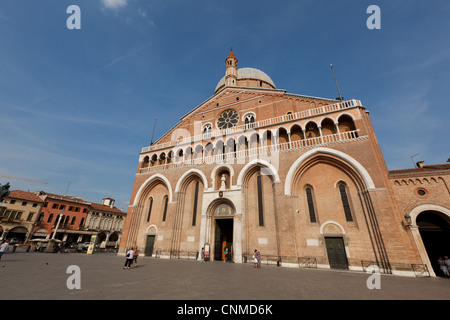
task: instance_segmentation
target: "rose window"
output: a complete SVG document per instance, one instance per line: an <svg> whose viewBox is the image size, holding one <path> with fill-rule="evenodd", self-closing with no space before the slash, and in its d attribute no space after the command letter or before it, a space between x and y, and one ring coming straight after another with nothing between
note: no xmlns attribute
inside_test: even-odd
<svg viewBox="0 0 450 320"><path fill-rule="evenodd" d="M227 110L222 113L219 117L217 121L217 127L220 129L224 129L231 128L237 125L237 124L239 120L238 112L234 110Z"/></svg>

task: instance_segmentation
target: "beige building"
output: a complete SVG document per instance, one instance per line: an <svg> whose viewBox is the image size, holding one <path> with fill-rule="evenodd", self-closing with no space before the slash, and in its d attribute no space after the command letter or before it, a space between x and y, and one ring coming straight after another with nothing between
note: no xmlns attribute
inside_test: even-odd
<svg viewBox="0 0 450 320"><path fill-rule="evenodd" d="M6 200L6 208L3 209L0 218L0 238L5 240L8 239L17 239L21 243L25 243L28 239L38 218L40 212L43 205L44 201L34 194L30 192L16 190L12 190L9 194Z"/></svg>
<svg viewBox="0 0 450 320"><path fill-rule="evenodd" d="M413 276L416 266L432 269L431 263L418 244L417 237L407 219L409 210L415 209L403 205L397 184L388 171L369 117L369 113L359 99L343 101L291 93L277 88L273 80L263 71L252 68L238 68L236 55L231 51L225 62L225 76L217 83L213 95L181 118L177 124L152 145L142 148L120 248L121 253L131 246L136 246L146 255L171 258L189 257L207 247L210 260L224 260L224 249L229 248L229 261L241 263L249 260L254 250L258 249L266 260L285 266L311 265L323 268L336 268L361 270L370 265L378 265L383 272ZM448 190L443 189L436 193L430 188L429 203L439 200L439 211L448 227L450 203ZM444 179L448 186L448 170Z"/></svg>
<svg viewBox="0 0 450 320"><path fill-rule="evenodd" d="M100 248L117 248L121 237L124 223L127 214L114 206L115 199L109 198L103 198L102 204L92 203L90 205L84 229L91 232L97 236L96 242Z"/></svg>

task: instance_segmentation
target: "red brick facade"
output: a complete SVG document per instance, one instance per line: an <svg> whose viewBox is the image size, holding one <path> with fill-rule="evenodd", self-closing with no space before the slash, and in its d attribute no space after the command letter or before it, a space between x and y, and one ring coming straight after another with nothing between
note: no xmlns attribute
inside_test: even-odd
<svg viewBox="0 0 450 320"><path fill-rule="evenodd" d="M359 100L339 101L293 94L275 88L267 75L256 69L239 72L234 55L230 54L226 61L226 75L217 86L214 95L183 117L179 123L151 146L142 149L121 244L121 253L131 246L138 246L146 255L174 257L188 257L206 245L210 247L211 260L223 260L223 247L229 248L231 260L238 263L246 261L256 248L267 258L287 266L295 266L304 261L313 261L319 267L345 268L361 270L365 264L376 264L386 272L402 274L413 274L412 264L429 264L418 248L411 228L405 226L406 203L387 168L367 111ZM439 189L442 208L450 208L448 189ZM442 179L448 184L448 168ZM430 189L430 202L435 196L434 189Z"/></svg>

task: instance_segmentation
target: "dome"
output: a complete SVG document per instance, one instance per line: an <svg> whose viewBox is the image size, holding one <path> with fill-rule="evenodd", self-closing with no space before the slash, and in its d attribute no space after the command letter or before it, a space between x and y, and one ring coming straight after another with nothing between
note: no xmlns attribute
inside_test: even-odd
<svg viewBox="0 0 450 320"><path fill-rule="evenodd" d="M269 76L261 70L253 68L241 68L237 69L237 81L247 79L262 81L266 83L267 83L274 88L276 88L275 84ZM216 87L215 92L220 88L225 85L225 75L218 83Z"/></svg>

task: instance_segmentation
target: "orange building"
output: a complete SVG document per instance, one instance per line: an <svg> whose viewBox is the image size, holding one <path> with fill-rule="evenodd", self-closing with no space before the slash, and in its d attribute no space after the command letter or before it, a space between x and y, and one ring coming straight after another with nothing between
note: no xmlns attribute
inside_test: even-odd
<svg viewBox="0 0 450 320"><path fill-rule="evenodd" d="M90 203L75 197L53 194L40 191L35 194L44 201L39 217L33 230L33 237L42 238L54 238L59 240L66 241L70 243L89 241L91 234L82 230L89 209Z"/></svg>
<svg viewBox="0 0 450 320"><path fill-rule="evenodd" d="M171 258L192 257L206 247L211 260L224 260L223 249L228 248L230 260L236 263L248 262L254 250L258 249L266 260L285 266L307 266L361 270L370 265L378 265L383 272L413 276L417 269L426 268L433 274L432 262L418 245L417 236L413 231L415 222L408 222L409 213L420 214L420 209L403 204L407 200L393 178L397 173L388 171L367 111L361 101L354 99L343 101L290 93L277 88L273 80L263 71L252 68L238 68L236 55L231 51L225 61L225 76L217 83L213 95L181 118L177 124L152 145L142 148L119 252L124 253L127 247L136 246L146 255ZM440 201L438 207L432 207L443 217L448 230L450 202L448 190L443 189L436 193L430 188L428 202ZM442 184L449 183L449 168L442 171Z"/></svg>

